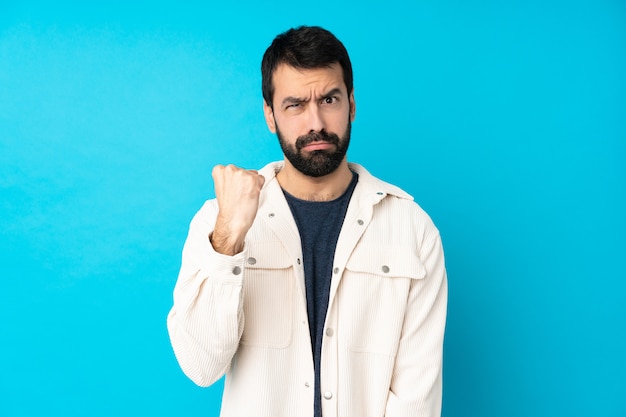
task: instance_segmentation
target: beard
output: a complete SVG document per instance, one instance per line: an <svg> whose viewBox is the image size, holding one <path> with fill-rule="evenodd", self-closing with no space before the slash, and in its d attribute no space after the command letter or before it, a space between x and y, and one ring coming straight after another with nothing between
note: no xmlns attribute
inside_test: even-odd
<svg viewBox="0 0 626 417"><path fill-rule="evenodd" d="M288 161L299 171L306 176L315 177L321 177L329 174L335 171L343 160L347 152L350 140L351 132L351 122L348 121L346 131L342 138L333 133L329 133L323 130L319 132L313 132L301 136L296 139L295 145L289 145L276 124L276 133L283 152ZM306 145L317 141L323 141L335 145L335 150L316 150L306 154L302 150Z"/></svg>

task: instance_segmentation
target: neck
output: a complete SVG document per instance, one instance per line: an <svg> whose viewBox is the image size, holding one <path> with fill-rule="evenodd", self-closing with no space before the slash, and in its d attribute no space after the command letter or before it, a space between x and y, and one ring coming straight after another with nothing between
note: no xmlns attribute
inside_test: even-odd
<svg viewBox="0 0 626 417"><path fill-rule="evenodd" d="M286 160L283 169L276 176L281 187L287 192L297 198L310 201L331 201L341 196L346 190L352 179L352 173L349 168L345 158L334 172L322 177L314 177L306 176L296 169Z"/></svg>

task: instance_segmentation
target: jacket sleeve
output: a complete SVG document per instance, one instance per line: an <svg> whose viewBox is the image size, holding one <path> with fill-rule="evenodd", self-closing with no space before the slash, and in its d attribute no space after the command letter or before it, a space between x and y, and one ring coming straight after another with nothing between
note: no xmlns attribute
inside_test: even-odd
<svg viewBox="0 0 626 417"><path fill-rule="evenodd" d="M430 237L425 239L425 244L421 249L419 256L426 269L425 279L412 280L403 327L386 406L385 417L437 417L441 416L442 390L442 367L443 345L447 303L447 280L442 245L438 231L435 228Z"/></svg>
<svg viewBox="0 0 626 417"><path fill-rule="evenodd" d="M185 374L199 386L209 386L223 376L229 368L232 359L237 350L244 324L242 287L243 283L244 252L230 257L215 252L209 240L209 235L212 231L217 213L217 207L215 199L207 202L192 220L187 238L183 250L181 268L174 291L174 303L166 321L171 343L178 362Z"/></svg>

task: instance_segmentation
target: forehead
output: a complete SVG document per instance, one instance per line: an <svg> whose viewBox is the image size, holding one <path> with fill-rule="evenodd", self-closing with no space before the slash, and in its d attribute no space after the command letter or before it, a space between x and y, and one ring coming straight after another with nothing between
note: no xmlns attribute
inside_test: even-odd
<svg viewBox="0 0 626 417"><path fill-rule="evenodd" d="M339 88L345 93L346 87L343 78L343 71L341 67L337 62L327 67L308 69L304 69L296 68L286 64L280 64L274 72L272 77L275 99L286 96L300 96L304 94L317 93L322 94L327 90Z"/></svg>

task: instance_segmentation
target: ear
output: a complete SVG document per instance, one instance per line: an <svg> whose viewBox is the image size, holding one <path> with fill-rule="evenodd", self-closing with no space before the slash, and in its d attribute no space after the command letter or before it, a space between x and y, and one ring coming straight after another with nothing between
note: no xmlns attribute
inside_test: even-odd
<svg viewBox="0 0 626 417"><path fill-rule="evenodd" d="M354 89L353 89L349 96L350 110L350 122L353 122L355 118L356 112L356 108L354 94Z"/></svg>
<svg viewBox="0 0 626 417"><path fill-rule="evenodd" d="M266 123L270 132L275 133L276 133L276 129L275 120L273 113L273 109L270 107L264 99L263 105L264 115Z"/></svg>

